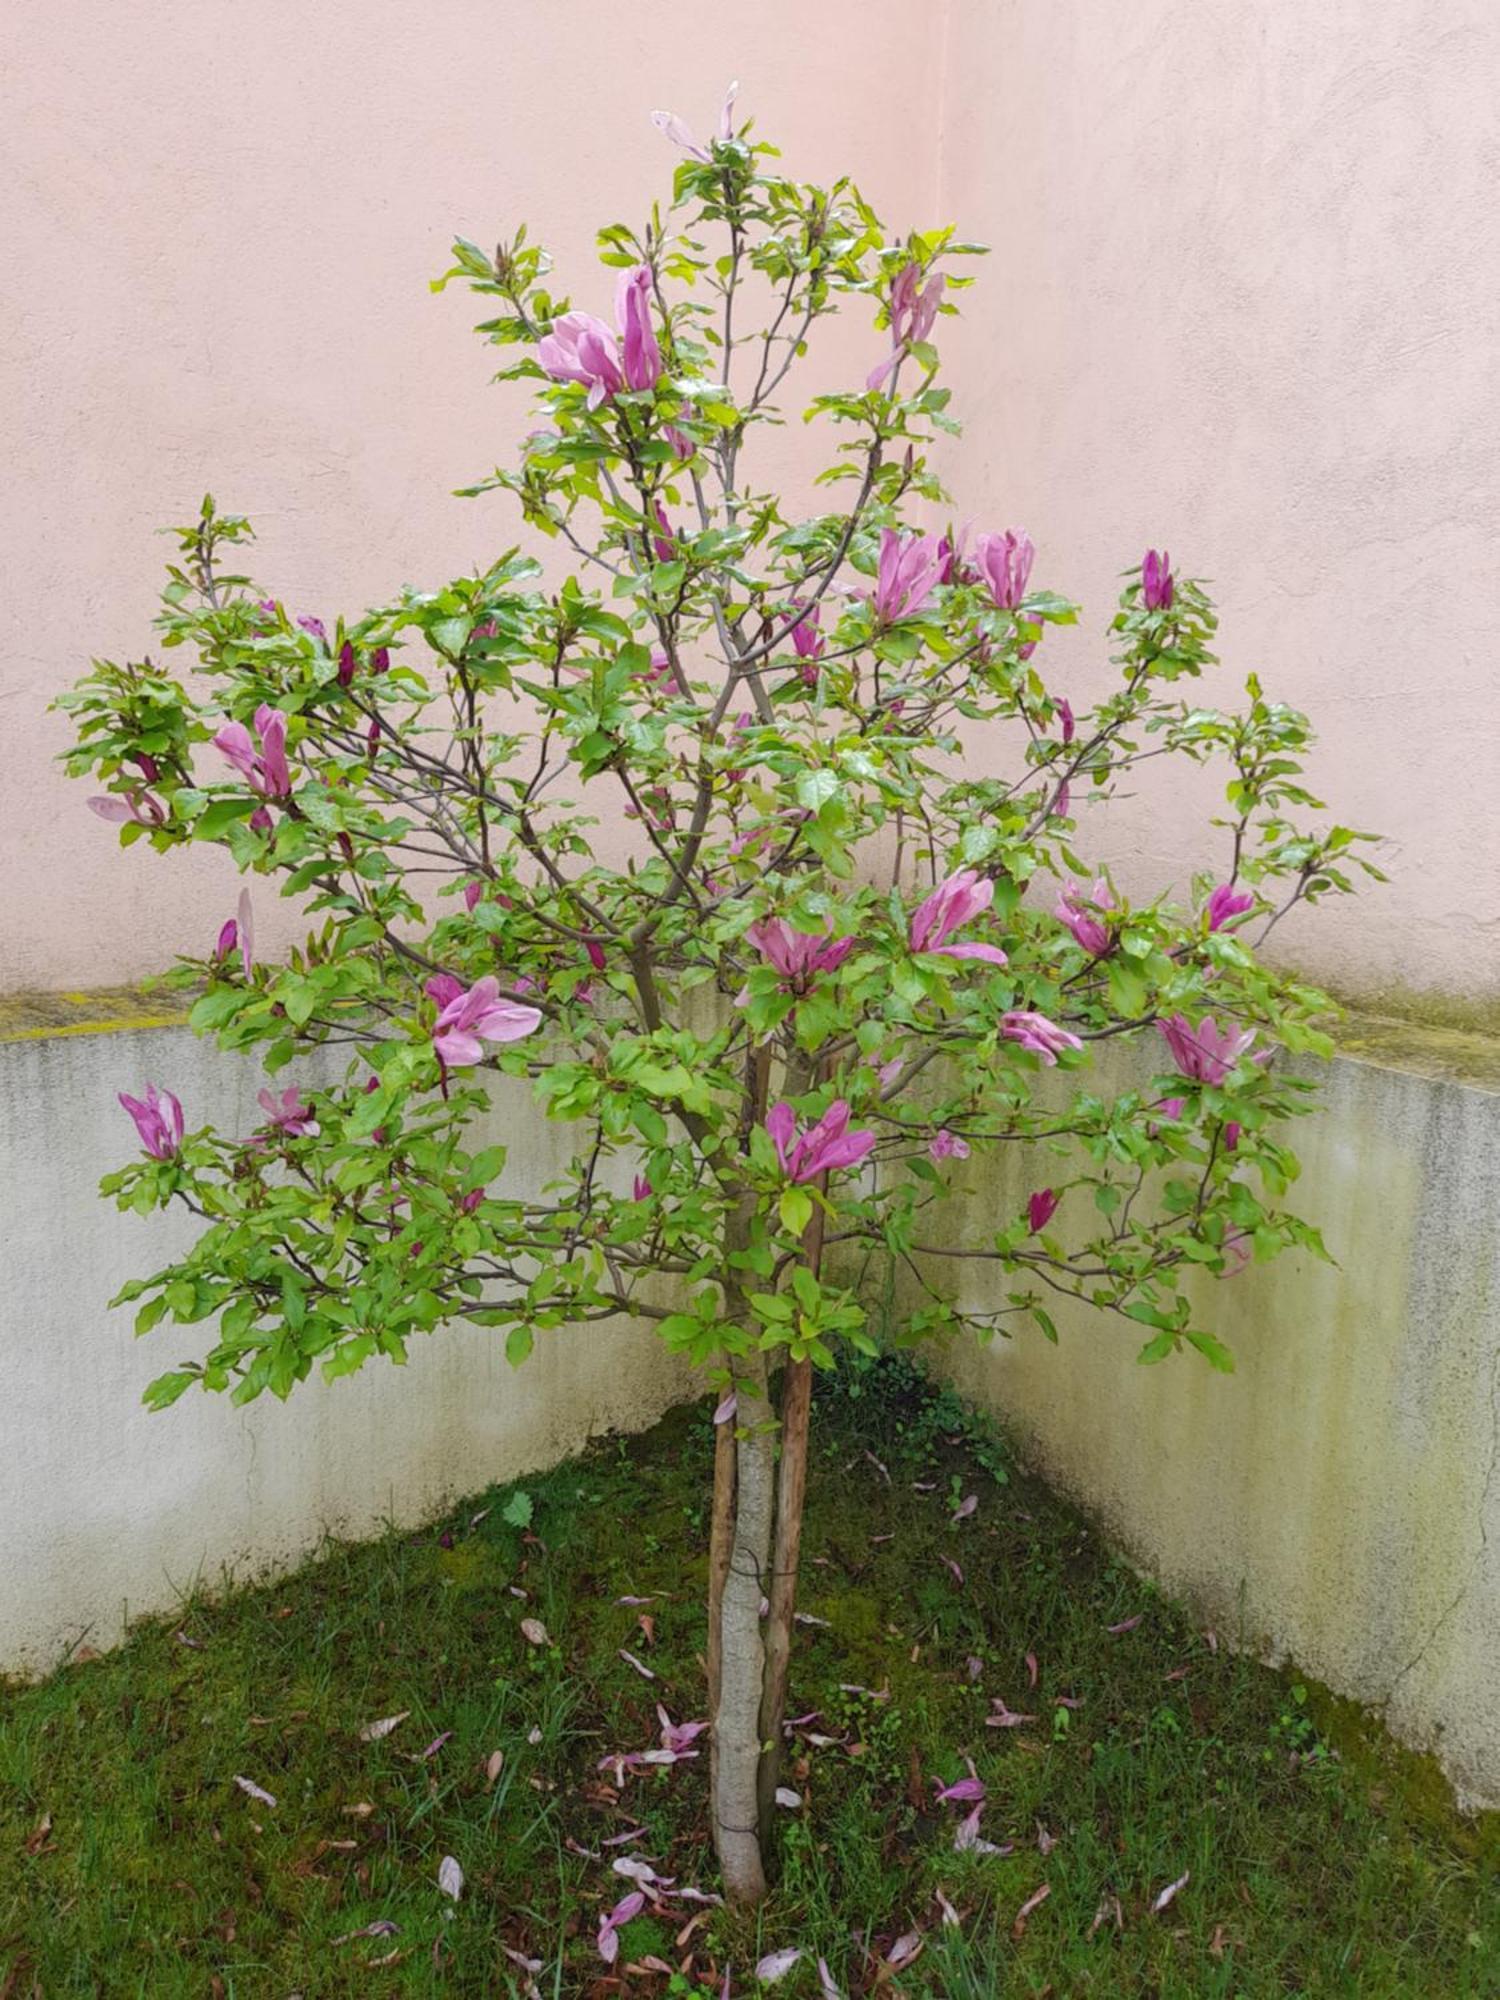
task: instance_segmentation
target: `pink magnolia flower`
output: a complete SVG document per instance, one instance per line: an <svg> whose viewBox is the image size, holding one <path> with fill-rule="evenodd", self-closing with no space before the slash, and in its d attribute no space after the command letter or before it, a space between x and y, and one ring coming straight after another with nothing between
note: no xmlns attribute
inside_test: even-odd
<svg viewBox="0 0 1500 2000"><path fill-rule="evenodd" d="M1045 1066L1054 1066L1059 1053L1066 1049L1080 1049L1083 1045L1079 1038L1038 1012L1012 1009L1001 1016L1001 1031L1008 1038L1018 1043L1021 1047L1039 1055Z"/></svg>
<svg viewBox="0 0 1500 2000"><path fill-rule="evenodd" d="M450 1067L465 1067L483 1060L483 1042L508 1043L528 1036L541 1025L542 1016L538 1009L499 999L498 980L491 975L480 979L467 991L452 975L438 974L428 981L425 990L440 1008L434 1027L433 1045L443 1062Z"/></svg>
<svg viewBox="0 0 1500 2000"><path fill-rule="evenodd" d="M653 1190L649 1179L637 1173L633 1178L632 1191L632 1198L636 1201L642 1201L651 1198Z"/></svg>
<svg viewBox="0 0 1500 2000"><path fill-rule="evenodd" d="M931 1159L936 1162L949 1158L964 1159L970 1156L970 1147L962 1137L945 1127L939 1129L930 1142L928 1148Z"/></svg>
<svg viewBox="0 0 1500 2000"><path fill-rule="evenodd" d="M473 1214L481 1204L485 1196L485 1189L481 1187L469 1191L460 1197L456 1206L461 1214Z"/></svg>
<svg viewBox="0 0 1500 2000"><path fill-rule="evenodd" d="M1076 725L1074 713L1070 703L1065 697L1056 703L1057 710L1062 726L1062 742L1065 747L1073 742L1076 732Z"/></svg>
<svg viewBox="0 0 1500 2000"><path fill-rule="evenodd" d="M91 810L102 819L112 823L133 823L151 827L163 825L167 818L166 808L147 790L131 787L122 795L115 794L92 796L87 802Z"/></svg>
<svg viewBox="0 0 1500 2000"><path fill-rule="evenodd" d="M712 158L711 151L699 143L691 129L678 114L657 110L650 114L652 124L679 149L701 162L708 163ZM735 80L729 86L722 104L717 127L718 141L723 142L733 138L732 112L740 86Z"/></svg>
<svg viewBox="0 0 1500 2000"><path fill-rule="evenodd" d="M317 641L327 644L327 632L323 621L315 616L304 615L297 618L296 623L300 629L306 632Z"/></svg>
<svg viewBox="0 0 1500 2000"><path fill-rule="evenodd" d="M183 1137L184 1119L181 1103L171 1091L159 1092L155 1084L147 1084L144 1102L121 1092L117 1099L134 1121L143 1149L151 1157L164 1162L176 1156Z"/></svg>
<svg viewBox="0 0 1500 2000"><path fill-rule="evenodd" d="M1252 909L1255 903L1254 894L1236 890L1231 884L1220 884L1212 891L1207 904L1208 928L1210 932L1217 932L1235 918Z"/></svg>
<svg viewBox="0 0 1500 2000"><path fill-rule="evenodd" d="M1049 1187L1031 1194L1027 1203L1029 1234L1038 1234L1044 1229L1059 1205L1060 1197Z"/></svg>
<svg viewBox="0 0 1500 2000"><path fill-rule="evenodd" d="M878 622L886 626L918 613L939 581L943 563L940 538L916 533L903 534L886 527L881 534L876 585L870 594Z"/></svg>
<svg viewBox="0 0 1500 2000"><path fill-rule="evenodd" d="M472 878L465 882L463 897L466 910L472 912L484 896L485 884L481 878Z"/></svg>
<svg viewBox="0 0 1500 2000"><path fill-rule="evenodd" d="M1142 564L1142 594L1145 608L1152 611L1168 610L1172 607L1175 595L1175 585L1167 552L1150 549L1145 554Z"/></svg>
<svg viewBox="0 0 1500 2000"><path fill-rule="evenodd" d="M266 1113L271 1127L287 1137L316 1136L320 1129L311 1106L302 1101L296 1085L283 1090L279 1098L270 1088L264 1088L257 1094L257 1102Z"/></svg>
<svg viewBox="0 0 1500 2000"><path fill-rule="evenodd" d="M672 680L673 674L670 657L664 648L658 646L651 650L649 666L643 670L643 677L647 683L654 686Z"/></svg>
<svg viewBox="0 0 1500 2000"><path fill-rule="evenodd" d="M908 262L893 281L888 308L891 342L891 353L869 373L866 382L867 390L876 391L883 387L910 346L927 341L934 326L946 281L944 274L938 272L920 289L920 270L916 262Z"/></svg>
<svg viewBox="0 0 1500 2000"><path fill-rule="evenodd" d="M649 313L650 268L642 264L622 273L616 292L616 315L624 341L599 317L585 312L569 312L558 317L538 345L538 358L543 369L554 380L575 382L588 388L587 406L591 411L623 389L650 389L661 376L661 358Z"/></svg>
<svg viewBox="0 0 1500 2000"><path fill-rule="evenodd" d="M605 322L586 312L569 312L556 318L538 346L538 358L545 372L555 381L575 382L588 388L587 407L593 411L625 385L617 338Z"/></svg>
<svg viewBox="0 0 1500 2000"><path fill-rule="evenodd" d="M778 1103L765 1118L765 1127L773 1142L783 1171L794 1182L808 1182L823 1174L859 1165L876 1145L876 1136L872 1131L848 1132L850 1107L844 1099L835 1100L819 1121L804 1134L798 1132L793 1107L787 1102Z"/></svg>
<svg viewBox="0 0 1500 2000"><path fill-rule="evenodd" d="M616 297L616 319L620 329L622 366L626 386L633 391L645 391L654 387L662 374L662 358L652 322L650 308L652 279L649 266L640 264L623 273L618 283Z"/></svg>
<svg viewBox="0 0 1500 2000"><path fill-rule="evenodd" d="M346 689L353 683L356 670L356 656L352 642L345 640L341 646L336 673L336 681L339 686Z"/></svg>
<svg viewBox="0 0 1500 2000"><path fill-rule="evenodd" d="M746 933L747 939L780 974L785 985L795 992L805 992L817 973L835 971L848 956L856 943L853 937L833 940L824 933L809 934L794 930L781 918L763 918L750 925Z"/></svg>
<svg viewBox="0 0 1500 2000"><path fill-rule="evenodd" d="M948 943L952 933L972 921L991 905L994 885L971 868L951 874L920 903L910 919L910 947L913 952L963 959L981 959L1001 966L1007 963L1006 954L999 947L981 942Z"/></svg>
<svg viewBox="0 0 1500 2000"><path fill-rule="evenodd" d="M975 544L975 560L981 579L988 588L993 601L998 609L1014 610L1022 603L1035 555L1035 546L1024 530L1009 530L1001 534L988 534L978 537Z"/></svg>
<svg viewBox="0 0 1500 2000"><path fill-rule="evenodd" d="M793 600L792 611L804 613L791 630L790 637L795 652L802 660L815 661L822 658L826 650L826 640L820 630L821 604L814 601L804 612L801 600Z"/></svg>
<svg viewBox="0 0 1500 2000"><path fill-rule="evenodd" d="M1239 1059L1248 1052L1255 1040L1255 1029L1240 1029L1230 1025L1220 1028L1211 1017L1204 1017L1195 1027L1185 1015L1177 1014L1171 1020L1156 1023L1178 1069L1187 1077L1212 1085L1220 1084Z"/></svg>
<svg viewBox="0 0 1500 2000"><path fill-rule="evenodd" d="M1093 956L1100 957L1110 949L1111 937L1109 927L1093 912L1113 909L1114 900L1107 881L1100 876L1089 890L1075 882L1068 883L1056 904L1056 914L1081 946Z"/></svg>
<svg viewBox="0 0 1500 2000"><path fill-rule="evenodd" d="M653 514L658 531L650 536L652 548L657 560L663 563L671 562L677 558L679 552L677 536L666 514L661 500L653 502Z"/></svg>
<svg viewBox="0 0 1500 2000"><path fill-rule="evenodd" d="M974 571L966 559L966 549L971 523L965 523L955 535L945 534L940 540L939 545L942 561L939 582L945 585L973 581Z"/></svg>
<svg viewBox="0 0 1500 2000"><path fill-rule="evenodd" d="M226 921L219 934L214 953L214 961L222 961L238 948L246 979L251 977L254 961L254 941L253 910L249 889L244 888L238 900L236 917Z"/></svg>
<svg viewBox="0 0 1500 2000"><path fill-rule="evenodd" d="M290 795L292 788L285 748L288 717L280 710L263 703L256 711L254 735L244 723L229 722L215 734L213 741L232 767L244 777L252 790L264 799L281 799Z"/></svg>

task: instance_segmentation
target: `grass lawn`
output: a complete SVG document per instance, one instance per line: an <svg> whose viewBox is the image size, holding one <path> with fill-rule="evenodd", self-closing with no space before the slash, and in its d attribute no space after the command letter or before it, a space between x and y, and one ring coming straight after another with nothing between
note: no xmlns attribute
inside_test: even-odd
<svg viewBox="0 0 1500 2000"><path fill-rule="evenodd" d="M817 1406L793 1711L778 1886L755 1921L682 1894L716 1887L704 1813L705 1758L619 1770L600 1761L660 1744L659 1701L676 1722L700 1718L709 1414L699 1407L515 1488L487 1492L425 1532L337 1548L290 1579L144 1627L121 1650L0 1696L0 2000L44 1995L243 1996L754 1994L760 1957L800 1945L805 1955L770 1992L818 1996L821 1953L841 1994L1212 1996L1500 1994L1496 1825L1456 1817L1431 1771L1310 1689L1235 1656L1112 1559L1077 1515L1007 1466L998 1444L891 1361L822 1389ZM620 1931L613 1970L597 1950L599 1917L636 1885L613 1866L641 1856L674 1886ZM954 1848L970 1805L935 1797L970 1761L986 1792L975 1847ZM456 1902L438 1886L445 1856L464 1874Z"/></svg>

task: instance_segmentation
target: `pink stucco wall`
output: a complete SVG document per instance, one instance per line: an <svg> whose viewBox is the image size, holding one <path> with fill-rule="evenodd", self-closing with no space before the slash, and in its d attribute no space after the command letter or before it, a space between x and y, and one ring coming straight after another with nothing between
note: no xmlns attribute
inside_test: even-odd
<svg viewBox="0 0 1500 2000"><path fill-rule="evenodd" d="M1282 954L1349 992L1425 991L1448 1002L1500 1002L1500 120L1500 13L1491 0L1262 0L1077 0L1077 4L953 0L941 129L941 207L996 248L950 350L968 438L950 467L959 513L1029 528L1041 548L1037 578L1081 597L1092 616L1081 632L1048 637L1054 677L1092 698L1110 683L1103 632L1122 569L1153 543L1213 582L1222 614L1220 671L1203 696L1228 705L1250 669L1320 724L1314 783L1347 824L1384 831L1390 886L1288 921L1276 938ZM1165 779L1165 765L1143 772L1138 799L1107 849L1139 884L1181 883L1216 852L1204 824L1215 787Z"/></svg>
<svg viewBox="0 0 1500 2000"><path fill-rule="evenodd" d="M449 0L417 9L398 0L157 0L151 8L12 0L0 28L7 92L4 253L11 309L0 350L9 474L1 503L9 617L0 680L6 783L0 790L0 986L66 987L140 975L215 929L234 890L223 855L123 856L47 759L65 736L44 705L90 653L143 650L165 550L152 529L189 513L205 486L259 525L258 572L297 607L325 612L485 559L515 533L505 502L448 498L522 427L522 399L492 388L464 295L427 295L453 229L484 239L524 218L545 237L580 304L595 286L594 224L643 209L672 166L645 113L663 103L706 125L731 73L798 173L852 171L893 223L950 215L996 247L951 346L969 441L949 467L960 513L1031 528L1048 581L1082 596L1093 622L1046 642L1075 696L1105 685L1102 627L1116 572L1153 540L1216 582L1223 611L1224 699L1251 666L1323 724L1315 776L1343 818L1384 831L1393 883L1346 913L1286 925L1284 951L1345 990L1425 989L1459 1001L1500 997L1500 536L1500 232L1495 221L1500 26L1486 0L1331 0L1327 6L953 0L937 12L852 0L677 11ZM1212 854L1199 838L1211 790L1147 787L1112 849L1135 881L1178 881Z"/></svg>
<svg viewBox="0 0 1500 2000"><path fill-rule="evenodd" d="M0 986L60 989L147 974L214 933L237 888L227 856L126 853L48 760L67 734L45 705L91 656L145 651L167 549L153 530L191 516L204 489L257 523L256 573L297 608L327 614L479 564L519 537L508 501L453 499L451 489L485 473L528 425L523 394L487 385L497 358L469 330L480 314L468 293L428 294L455 232L488 241L524 219L555 254L558 287L601 306L614 282L594 261L594 229L666 197L677 156L647 119L661 105L710 130L730 77L743 79L742 103L810 179L853 172L894 224L916 227L934 212L938 51L914 12L891 9L873 35L866 0L775 0L714 15L530 0L170 0L114 8L89 0L10 0L0 21L8 189L0 222L9 309L0 355L7 460L0 529L8 618L0 681L0 849L8 863L0 914ZM797 425L780 448L784 473L807 448ZM851 327L843 380L865 353Z"/></svg>

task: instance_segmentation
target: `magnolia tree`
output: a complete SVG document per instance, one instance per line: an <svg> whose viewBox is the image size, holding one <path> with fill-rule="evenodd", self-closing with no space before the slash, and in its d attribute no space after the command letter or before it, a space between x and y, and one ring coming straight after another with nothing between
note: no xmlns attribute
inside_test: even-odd
<svg viewBox="0 0 1500 2000"><path fill-rule="evenodd" d="M296 611L236 570L250 526L205 501L171 569L159 631L197 670L101 662L62 701L78 728L70 769L100 774L124 845L208 844L310 913L313 928L285 964L256 957L250 894L173 977L199 988L192 1025L265 1064L264 1123L247 1133L198 1126L168 1089L123 1096L145 1155L104 1182L123 1208L187 1207L204 1226L187 1255L124 1288L142 1332L163 1320L212 1327L199 1351L149 1387L156 1408L196 1386L246 1400L350 1373L455 1319L493 1329L517 1364L553 1329L637 1317L718 1387L706 1650L713 1832L731 1896L759 1898L788 1679L813 1370L874 1341L857 1274L878 1255L904 1276L900 1342L1028 1328L1054 1339L1050 1302L1072 1298L1145 1328L1144 1362L1185 1347L1229 1367L1186 1282L1319 1238L1279 1205L1297 1168L1277 1129L1306 1099L1276 1054L1319 1049L1320 996L1259 961L1256 947L1291 907L1346 887L1352 832L1303 829L1305 718L1260 692L1231 714L1183 698L1213 658L1206 594L1154 551L1128 573L1111 628L1117 673L1096 707L1073 706L1044 679L1047 631L1076 609L1033 579L1035 549L1023 531L936 532L945 498L927 452L952 421L935 341L974 250L945 229L893 238L847 180L825 189L790 181L726 111L712 144L659 117L681 154L669 210L599 237L616 282L611 319L551 294L546 256L520 232L490 255L460 240L454 270L494 311L482 326L539 414L516 465L489 478L564 555L545 569L525 553L346 619ZM1182 901L1126 899L1097 861L1121 778L1218 758L1229 770L1220 866ZM845 304L872 328L867 378L810 403L827 451L828 510L797 518L754 477L751 455L823 321ZM543 1112L577 1131L570 1167L539 1199L507 1183L505 1152L476 1135L492 1074L528 1079ZM960 1250L940 1219L948 1194L1018 1148L1033 1162L1029 1198L990 1207L983 1241ZM1114 1091L1091 1068L1095 1044L1137 1037L1159 1074ZM280 1073L310 1049L339 1051L338 1080L315 1088ZM990 1266L983 1311L954 1302L964 1257Z"/></svg>

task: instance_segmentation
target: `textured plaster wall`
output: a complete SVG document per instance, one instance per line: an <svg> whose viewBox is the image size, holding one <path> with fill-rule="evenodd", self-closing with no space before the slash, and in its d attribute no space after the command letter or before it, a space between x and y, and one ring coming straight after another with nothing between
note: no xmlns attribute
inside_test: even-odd
<svg viewBox="0 0 1500 2000"><path fill-rule="evenodd" d="M455 231L487 243L524 221L554 252L556 285L582 306L606 310L615 280L595 263L594 230L668 197L677 154L648 122L660 106L709 131L730 78L796 173L826 180L851 171L897 227L921 225L934 213L939 46L916 9L851 0L678 10L656 0L623 9L537 0L154 0L150 7L83 0L9 0L0 17L5 195L0 221L8 309L0 335L0 398L8 463L0 503L0 572L9 613L0 658L0 844L9 872L0 910L0 991L95 986L152 972L217 929L235 888L223 854L126 854L48 761L67 736L45 705L95 655L145 651L167 550L154 530L191 517L204 490L257 523L256 573L297 609L326 616L484 563L518 538L520 522L505 497L461 502L451 490L485 474L530 425L522 390L487 386L498 356L469 330L482 313L466 293L428 294ZM863 375L873 334L867 319L809 364L813 391ZM796 486L812 465L810 437L796 423L771 438L764 477Z"/></svg>
<svg viewBox="0 0 1500 2000"><path fill-rule="evenodd" d="M558 1462L601 1431L641 1429L693 1390L693 1378L644 1324L588 1326L542 1336L523 1368L509 1368L496 1333L462 1326L414 1342L404 1369L382 1361L333 1386L314 1376L283 1405L268 1396L237 1412L224 1397L192 1392L168 1412L147 1413L139 1397L149 1379L207 1347L209 1328L163 1326L137 1344L128 1310L109 1313L105 1304L126 1278L156 1269L188 1245L197 1226L190 1217L121 1215L96 1196L97 1177L130 1156L131 1131L113 1093L157 1078L178 1090L194 1123L212 1118L234 1131L255 1125L257 1073L175 1028L0 1040L0 1380L0 1672L45 1672L80 1642L102 1649L119 1638L128 1617L168 1609L193 1585L287 1566L314 1549L324 1532L357 1537L428 1518L454 1496ZM523 1086L507 1086L493 1136L511 1143L506 1183L525 1195L561 1168L566 1130L541 1120Z"/></svg>
<svg viewBox="0 0 1500 2000"><path fill-rule="evenodd" d="M1040 547L1038 579L1082 598L1089 617L1080 632L1047 637L1052 679L1077 700L1111 684L1103 633L1120 572L1153 543L1213 581L1223 614L1221 671L1206 696L1227 706L1252 668L1320 725L1315 784L1346 823L1385 832L1392 883L1344 909L1294 916L1277 933L1281 953L1342 990L1409 1006L1426 994L1500 1018L1500 819L1492 808L1500 754L1500 326L1499 12L1491 0L1332 0L1319 5L1121 0L951 0L939 143L942 210L994 248L949 348L967 437L948 458L960 517L1028 526ZM1213 859L1212 788L1150 766L1108 846L1083 823L1082 849L1121 860L1131 882L1179 885Z"/></svg>
<svg viewBox="0 0 1500 2000"><path fill-rule="evenodd" d="M1500 1807L1500 1244L1500 1076L1465 1081L1469 1050L1396 1044L1382 1035L1374 1060L1341 1058L1333 1065L1321 1111L1290 1134L1305 1167L1295 1205L1319 1224L1337 1267L1295 1254L1202 1289L1197 1311L1233 1349L1237 1373L1223 1377L1190 1353L1139 1367L1142 1329L1079 1307L1058 1312L1059 1348L1031 1334L985 1348L954 1347L949 1366L960 1387L1002 1412L1038 1469L1100 1517L1113 1538L1170 1590L1196 1600L1225 1636L1274 1657L1287 1656L1341 1693L1382 1709L1396 1734L1437 1754L1467 1803ZM978 1243L1031 1183L1002 1176L974 1198L960 1240ZM984 1299L984 1265L963 1266L970 1304Z"/></svg>

